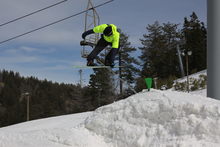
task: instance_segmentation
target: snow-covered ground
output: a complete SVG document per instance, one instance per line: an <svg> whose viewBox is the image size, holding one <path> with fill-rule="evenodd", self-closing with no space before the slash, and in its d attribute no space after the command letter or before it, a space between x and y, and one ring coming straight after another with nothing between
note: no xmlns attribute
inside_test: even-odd
<svg viewBox="0 0 220 147"><path fill-rule="evenodd" d="M207 70L202 70L202 71L192 74L187 77L197 79L198 79L200 75L207 75ZM186 76L182 78L176 80L176 82L183 82L187 80L187 78Z"/></svg>
<svg viewBox="0 0 220 147"><path fill-rule="evenodd" d="M65 147L69 146L76 147L220 147L220 101L209 98L196 94L171 91L172 90L162 91L152 89L150 92L144 91L120 101L101 107L93 112L82 113L38 120L28 122L3 128L0 128L0 147Z"/></svg>
<svg viewBox="0 0 220 147"><path fill-rule="evenodd" d="M76 114L50 118L32 121L11 126L3 128L0 128L0 147L64 147L68 146L77 147L107 147L103 139L92 132L88 130L83 126L83 122L84 122L86 118L92 114L92 112L88 112L86 113Z"/></svg>

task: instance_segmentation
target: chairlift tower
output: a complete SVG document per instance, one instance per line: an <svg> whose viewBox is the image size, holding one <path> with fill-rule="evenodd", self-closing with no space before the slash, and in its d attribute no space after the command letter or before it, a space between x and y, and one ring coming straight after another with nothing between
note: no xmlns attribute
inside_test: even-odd
<svg viewBox="0 0 220 147"><path fill-rule="evenodd" d="M100 19L98 14L93 5L92 0L88 0L87 9L88 10L90 10L85 13L85 24L84 31L86 31L92 29L96 26L100 24ZM90 42L94 44L96 44L99 38L99 34L95 33L97 34L92 34L88 36L85 40L85 41ZM81 56L84 58L86 58L90 52L90 51L87 50L88 46L83 46L81 53Z"/></svg>

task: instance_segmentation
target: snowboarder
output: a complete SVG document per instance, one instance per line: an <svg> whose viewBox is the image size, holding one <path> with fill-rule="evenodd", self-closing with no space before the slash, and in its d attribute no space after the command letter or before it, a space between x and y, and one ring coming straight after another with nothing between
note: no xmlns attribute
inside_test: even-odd
<svg viewBox="0 0 220 147"><path fill-rule="evenodd" d="M107 55L105 59L105 65L108 66L114 67L114 63L115 57L119 50L120 46L119 47L120 34L117 30L117 27L113 24L102 24L100 25L99 25L90 30L86 31L82 34L82 37L85 41L86 36L95 33L102 33L100 40L97 43L97 44L93 50L87 57L87 66L94 66L94 60L97 56L103 49L109 45L113 46L112 47L112 48L108 54Z"/></svg>

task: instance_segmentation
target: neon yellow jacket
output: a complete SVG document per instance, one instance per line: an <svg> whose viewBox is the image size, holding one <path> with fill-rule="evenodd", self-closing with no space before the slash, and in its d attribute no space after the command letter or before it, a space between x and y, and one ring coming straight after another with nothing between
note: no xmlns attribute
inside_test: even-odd
<svg viewBox="0 0 220 147"><path fill-rule="evenodd" d="M104 39L108 42L112 43L112 48L119 48L120 33L117 31L117 27L113 24L109 24L109 25L107 24L101 24L103 25L99 25L93 28L93 31L96 33L103 33L106 27L108 27L110 25L112 27L112 33L114 33L110 36L107 36L103 35Z"/></svg>

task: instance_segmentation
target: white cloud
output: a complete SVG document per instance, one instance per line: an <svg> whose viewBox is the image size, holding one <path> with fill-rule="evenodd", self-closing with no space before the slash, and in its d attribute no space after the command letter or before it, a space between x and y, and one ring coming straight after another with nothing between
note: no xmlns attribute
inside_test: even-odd
<svg viewBox="0 0 220 147"><path fill-rule="evenodd" d="M34 52L38 50L37 48L29 47L25 46L21 46L20 49L21 50L27 52Z"/></svg>
<svg viewBox="0 0 220 147"><path fill-rule="evenodd" d="M8 67L6 66L10 64L27 63L34 62L39 62L41 61L38 57L32 56L19 55L15 56L11 55L13 56L4 56L0 58L0 63L1 67L6 67L4 66Z"/></svg>
<svg viewBox="0 0 220 147"><path fill-rule="evenodd" d="M42 48L38 48L27 46L21 46L17 48L8 49L4 50L4 52L6 55L7 56L16 56L20 55L24 56L24 53L29 53L29 55L26 56L29 56L31 54L35 54L36 55L37 53L46 54L50 53L50 54L56 51L56 49L55 48L51 48L47 49L49 48L46 49Z"/></svg>
<svg viewBox="0 0 220 147"><path fill-rule="evenodd" d="M46 66L41 68L42 71L50 71L63 70L69 70L70 68L70 66L66 65L54 65L50 66Z"/></svg>

